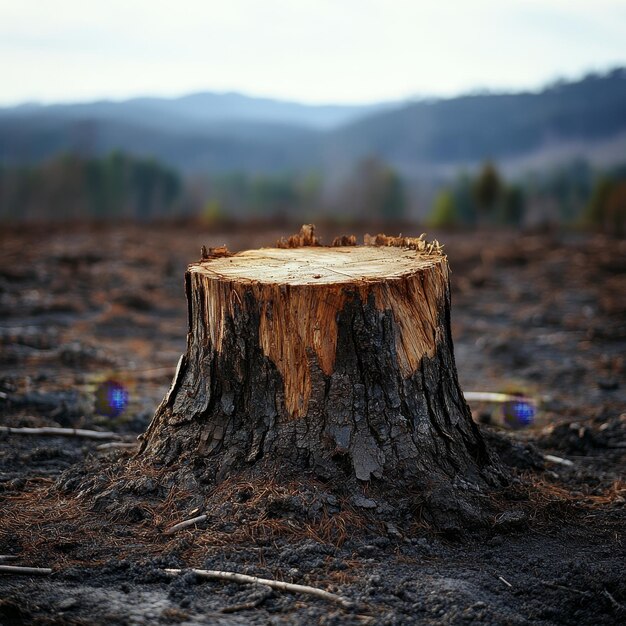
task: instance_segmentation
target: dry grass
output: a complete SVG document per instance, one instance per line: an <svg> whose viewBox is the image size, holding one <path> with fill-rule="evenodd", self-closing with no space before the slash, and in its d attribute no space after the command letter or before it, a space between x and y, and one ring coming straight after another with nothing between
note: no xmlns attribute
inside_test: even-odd
<svg viewBox="0 0 626 626"><path fill-rule="evenodd" d="M559 504L573 506L583 509L603 508L624 502L626 495L626 480L616 480L599 494L592 494L578 491L572 491L548 481L544 478L538 478L534 476L529 476L525 487L532 505L538 508Z"/></svg>
<svg viewBox="0 0 626 626"><path fill-rule="evenodd" d="M222 551L255 545L270 546L279 539L295 542L310 540L339 547L348 539L369 532L385 534L384 524L372 515L353 508L345 499L334 506L327 505L328 487L311 479L281 479L275 476L231 477L204 494L201 510L193 510L199 496L182 481L172 481L171 470L161 469L132 459L116 464L105 464L75 491L64 493L50 479L31 480L21 493L5 496L0 509L0 544L10 551L19 551L23 564L61 568L77 565L100 565L111 559L142 558L174 553L188 564L200 563L213 548ZM626 497L626 481L618 480L602 491L582 493L551 482L544 476L526 472L516 485L492 498L490 504L495 512L517 507L525 509L533 527L540 528L562 523L569 515L586 514L624 504ZM209 515L206 521L171 535L163 534L166 529L201 512ZM416 508L414 521L406 531L419 534L428 529ZM350 573L338 572L336 582L349 581ZM147 480L153 481L146 494L140 490Z"/></svg>
<svg viewBox="0 0 626 626"><path fill-rule="evenodd" d="M623 505L626 501L626 480L618 479L613 482L611 486L602 493L598 495L584 495L585 502L589 508L603 508L608 506Z"/></svg>
<svg viewBox="0 0 626 626"><path fill-rule="evenodd" d="M323 500L324 486L313 481L290 481L280 484L277 479L226 480L206 495L203 510L210 516L206 522L169 536L162 532L172 525L190 517L191 492L175 484L165 488L165 473L132 460L124 464L122 472L118 464L104 471L106 479L93 488L65 495L50 481L31 481L23 492L5 498L0 514L0 541L4 546L18 547L23 561L57 568L78 565L100 565L112 558L142 557L176 553L188 563L198 563L210 549L270 543L278 538L296 542L307 539L336 546L375 524L373 520L342 502L339 512L322 503L316 516L305 516L305 508ZM163 495L134 495L134 485L147 477L155 481ZM112 487L119 496L102 509L98 503L99 496ZM135 516L140 511L141 521L128 520L129 511ZM296 502L302 509L288 510L291 502Z"/></svg>
<svg viewBox="0 0 626 626"><path fill-rule="evenodd" d="M323 543L341 546L349 536L363 532L374 523L372 519L361 513L357 512L344 501L338 512L330 512L328 505L322 504L320 511L313 519L301 514L305 511L289 510L290 503L297 500L305 507L320 502L326 489L319 483L311 480L279 482L276 478L249 480L240 480L233 478L221 483L207 498L207 511L219 511L226 505L230 509L227 515L209 515L209 527L205 530L189 530L184 532L193 534L194 544L204 546L221 546L271 541L278 537L296 541L308 539ZM236 528L222 528L236 522Z"/></svg>
<svg viewBox="0 0 626 626"><path fill-rule="evenodd" d="M324 573L324 579L337 585L342 586L346 586L354 583L362 579L364 564L362 561L355 559L346 559L344 561L345 569L340 570L334 569L330 569Z"/></svg>
<svg viewBox="0 0 626 626"><path fill-rule="evenodd" d="M511 508L511 495L516 507L523 509L527 512L530 520L535 527L544 527L556 524L562 524L568 515L582 514L595 510L604 509L623 504L626 499L626 482L622 480L617 480L599 493L586 493L579 490L573 490L550 481L542 475L527 472L520 475L521 482L514 487L506 490L506 500L501 493L492 498L492 503L495 509L500 511Z"/></svg>

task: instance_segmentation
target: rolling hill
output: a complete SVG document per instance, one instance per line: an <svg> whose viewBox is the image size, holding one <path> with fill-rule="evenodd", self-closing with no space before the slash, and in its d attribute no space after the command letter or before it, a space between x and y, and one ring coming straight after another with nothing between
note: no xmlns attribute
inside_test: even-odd
<svg viewBox="0 0 626 626"><path fill-rule="evenodd" d="M592 159L626 161L626 69L617 69L602 75L590 75L578 81L556 83L536 92L504 94L473 94L452 98L363 106L319 106L248 97L237 94L195 94L176 99L142 98L125 101L44 106L29 105L0 109L0 164L33 163L63 152L100 155L116 150L153 157L185 172L222 171L259 172L310 169L333 172L348 167L367 155L376 155L391 163L408 176L426 172L441 172L466 167L490 158L506 166L563 159L583 155Z"/></svg>

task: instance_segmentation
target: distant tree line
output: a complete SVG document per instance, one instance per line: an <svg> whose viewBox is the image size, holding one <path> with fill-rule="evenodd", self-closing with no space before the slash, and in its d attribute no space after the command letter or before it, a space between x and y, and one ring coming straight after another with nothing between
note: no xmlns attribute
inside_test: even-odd
<svg viewBox="0 0 626 626"><path fill-rule="evenodd" d="M436 228L463 228L481 226L521 226L527 223L586 227L622 236L626 229L626 165L601 172L595 171L585 160L575 160L568 164L539 173L531 173L511 183L506 181L493 163L487 161L474 176L463 174L450 184L443 186L436 197L427 222Z"/></svg>
<svg viewBox="0 0 626 626"><path fill-rule="evenodd" d="M294 173L254 175L242 173L208 174L198 178L184 178L174 170L157 161L115 152L104 158L86 158L72 154L64 155L36 165L20 166L0 165L0 220L34 220L118 219L123 218L144 220L185 215L196 215L212 220L228 218L301 216L321 206L322 186L320 175L312 173Z"/></svg>
<svg viewBox="0 0 626 626"><path fill-rule="evenodd" d="M414 215L416 192L392 166L376 156L364 158L346 172L323 175L314 171L303 171L254 174L240 172L207 174L184 178L172 169L156 161L115 152L101 159L66 155L36 165L24 166L0 166L0 220L30 219L57 220L126 218L143 220L184 215L199 216L207 220L283 217L297 221L319 218L390 221L405 219ZM506 180L494 163L487 162L474 174L466 173L441 186L428 215L427 225L438 228L464 228L492 226L516 227L538 223L587 227L619 235L626 235L626 165L600 172L581 159L538 173L532 173L512 181Z"/></svg>
<svg viewBox="0 0 626 626"><path fill-rule="evenodd" d="M129 218L145 220L170 214L181 197L183 186L180 176L173 170L153 160L138 158L116 152L104 158L84 158L74 155L64 155L38 165L20 166L0 166L0 219L57 219L62 220L88 218L104 219Z"/></svg>
<svg viewBox="0 0 626 626"><path fill-rule="evenodd" d="M351 217L372 220L398 220L407 216L408 200L405 184L401 177L394 168L381 159L375 156L370 156L359 161L339 191L338 210L343 214Z"/></svg>
<svg viewBox="0 0 626 626"><path fill-rule="evenodd" d="M220 174L209 174L189 180L184 203L186 212L198 214L209 221L232 218L263 218L304 216L318 207L321 201L322 189L322 181L319 175L313 172L293 173L260 174L254 175L241 172Z"/></svg>
<svg viewBox="0 0 626 626"><path fill-rule="evenodd" d="M361 160L335 184L315 171L251 174L240 172L208 174L189 179L183 204L186 213L198 213L208 221L230 218L272 218L311 219L321 216L344 219L397 220L407 216L408 197L402 177L386 162L372 156Z"/></svg>
<svg viewBox="0 0 626 626"><path fill-rule="evenodd" d="M462 175L451 185L442 189L436 198L428 220L430 225L441 228L496 225L520 225L524 217L527 199L526 192L520 184L507 184L491 162L486 162L475 177L466 174Z"/></svg>
<svg viewBox="0 0 626 626"><path fill-rule="evenodd" d="M592 194L584 215L584 219L587 225L622 237L626 235L626 165L608 172L598 178L593 188Z"/></svg>

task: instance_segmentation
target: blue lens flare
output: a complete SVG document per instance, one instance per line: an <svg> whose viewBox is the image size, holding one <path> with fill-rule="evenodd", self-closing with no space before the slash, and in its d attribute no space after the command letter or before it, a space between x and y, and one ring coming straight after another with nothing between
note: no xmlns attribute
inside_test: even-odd
<svg viewBox="0 0 626 626"><path fill-rule="evenodd" d="M503 415L505 423L512 428L523 428L531 425L534 421L536 410L534 405L529 401L520 399L514 401L508 402L503 405Z"/></svg>
<svg viewBox="0 0 626 626"><path fill-rule="evenodd" d="M95 405L96 412L102 415L112 417L116 417L122 414L128 405L128 393L124 385L116 381L109 380L100 384L97 389L95 395L96 400Z"/></svg>

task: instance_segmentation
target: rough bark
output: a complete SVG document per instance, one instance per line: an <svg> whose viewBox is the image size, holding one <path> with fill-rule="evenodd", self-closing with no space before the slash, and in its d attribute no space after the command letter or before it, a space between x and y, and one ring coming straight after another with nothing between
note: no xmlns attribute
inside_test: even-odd
<svg viewBox="0 0 626 626"><path fill-rule="evenodd" d="M459 389L450 330L450 295L447 261L439 246L417 239L379 237L366 239L367 246L354 247L353 239L339 239L337 248L288 247L318 245L317 238L303 230L299 238L281 242L284 247L230 255L226 250L203 253L203 260L189 267L185 280L189 319L187 351L181 358L172 387L160 405L142 441L140 455L166 464L205 458L218 480L260 462L308 470L322 479L352 486L368 482L391 493L422 492L434 498L442 516L451 491L482 489L498 473Z"/></svg>

